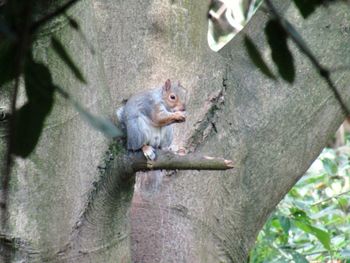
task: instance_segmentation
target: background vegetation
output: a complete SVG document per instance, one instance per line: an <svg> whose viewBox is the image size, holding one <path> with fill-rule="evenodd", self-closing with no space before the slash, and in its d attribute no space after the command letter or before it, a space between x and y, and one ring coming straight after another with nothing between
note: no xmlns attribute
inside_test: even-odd
<svg viewBox="0 0 350 263"><path fill-rule="evenodd" d="M258 237L256 245L250 256L250 263L273 262L350 262L350 194L350 147L349 134L345 136L345 142L340 147L326 148L312 165L308 171L290 191L281 202L264 226ZM214 0L210 13L209 26L208 41L213 50L217 51L235 36L247 23L262 1L236 1ZM279 69L280 76L286 81L293 83L295 75L294 71L293 58L289 52L287 42L283 44L276 39L285 34L292 38L305 54L312 60L313 55L301 40L300 36L293 37L294 31L288 22L284 23L282 18L276 14L276 18L284 28L280 28L274 21L270 21L265 33L271 47L273 59ZM249 54L256 65L267 77L275 78L248 36L245 43ZM298 7L301 14L306 20L318 6L327 7L328 3L324 1L303 1L295 0L294 4ZM281 34L275 33L281 29ZM319 67L320 73L323 67Z"/></svg>
<svg viewBox="0 0 350 263"><path fill-rule="evenodd" d="M346 144L337 148L325 148L319 157L312 165L307 172L289 192L280 203L265 225L258 237L256 245L250 256L250 263L272 262L294 262L298 263L311 262L350 262L350 198L349 194L350 188L350 138L347 133Z"/></svg>

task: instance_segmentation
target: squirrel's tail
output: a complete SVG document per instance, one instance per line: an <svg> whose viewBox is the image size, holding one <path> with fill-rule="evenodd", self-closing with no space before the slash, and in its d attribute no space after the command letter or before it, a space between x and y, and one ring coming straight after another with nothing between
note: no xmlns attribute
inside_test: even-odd
<svg viewBox="0 0 350 263"><path fill-rule="evenodd" d="M118 120L120 122L124 122L123 120L124 110L124 106L121 107L115 110L117 111L115 112Z"/></svg>
<svg viewBox="0 0 350 263"><path fill-rule="evenodd" d="M117 121L120 127L124 130L126 130L126 128L124 118L124 106L121 107L117 109L116 109L115 113L117 118Z"/></svg>

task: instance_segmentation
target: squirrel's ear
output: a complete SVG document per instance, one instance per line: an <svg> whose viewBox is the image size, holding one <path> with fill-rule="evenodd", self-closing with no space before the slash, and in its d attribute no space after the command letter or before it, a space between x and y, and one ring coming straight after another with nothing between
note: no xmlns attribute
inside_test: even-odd
<svg viewBox="0 0 350 263"><path fill-rule="evenodd" d="M171 84L170 79L167 79L163 88L165 91L169 91L171 87Z"/></svg>

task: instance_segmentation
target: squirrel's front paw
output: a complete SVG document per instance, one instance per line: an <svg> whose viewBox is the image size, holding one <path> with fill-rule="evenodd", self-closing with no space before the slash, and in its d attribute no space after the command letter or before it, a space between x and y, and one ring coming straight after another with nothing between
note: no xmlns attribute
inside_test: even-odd
<svg viewBox="0 0 350 263"><path fill-rule="evenodd" d="M175 120L178 122L184 122L186 119L186 112L182 111L178 111L174 113L175 117Z"/></svg>
<svg viewBox="0 0 350 263"><path fill-rule="evenodd" d="M155 160L156 156L155 150L152 146L146 145L145 144L142 148L143 153L147 160L151 160L151 161Z"/></svg>

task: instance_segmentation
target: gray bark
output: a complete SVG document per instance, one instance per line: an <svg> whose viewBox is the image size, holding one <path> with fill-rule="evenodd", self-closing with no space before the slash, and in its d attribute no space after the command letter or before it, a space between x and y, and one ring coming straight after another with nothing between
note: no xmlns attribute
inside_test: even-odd
<svg viewBox="0 0 350 263"><path fill-rule="evenodd" d="M97 0L80 2L72 11L79 20L83 30L99 53L93 57L79 37L61 20L54 21L47 29L60 37L67 45L90 82L83 88L54 54L44 33L36 45L36 56L48 64L54 73L56 83L67 89L93 112L109 116L121 104L122 100L139 91L160 85L167 79L179 79L188 90L187 122L178 125L174 143L202 155L220 156L234 161L235 169L223 172L186 171L168 174L155 172L137 175L134 195L134 174L121 165L124 152L115 145L105 154L111 143L81 120L77 113L59 97L35 151L27 160L17 159L11 179L9 229L1 229L0 234L17 238L15 260L26 259L30 262L131 262L197 262L245 262L258 232L275 206L302 175L317 156L345 117L332 93L305 57L290 43L297 70L296 81L292 86L281 80L275 81L266 78L250 61L244 48L242 32L219 53L212 52L206 43L207 25L207 1L129 1ZM274 1L286 18L295 25L322 63L330 67L350 64L349 27L350 14L344 4L331 5L328 9L320 8L307 20L303 20L290 1ZM244 29L267 58L269 51L262 31L269 15L262 11L258 12ZM347 71L333 71L332 76L345 101L349 102L349 75ZM0 95L0 103L6 103L6 99Z"/></svg>

